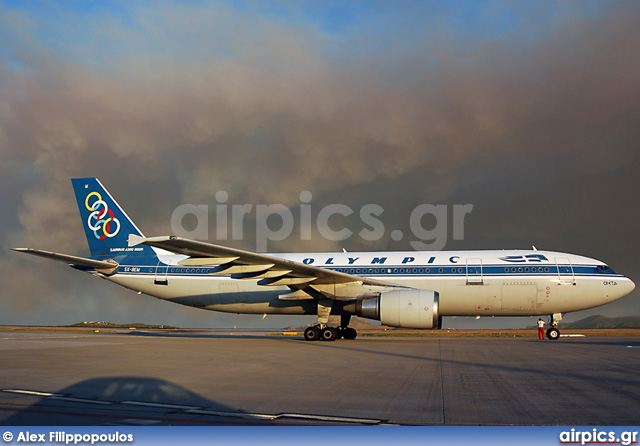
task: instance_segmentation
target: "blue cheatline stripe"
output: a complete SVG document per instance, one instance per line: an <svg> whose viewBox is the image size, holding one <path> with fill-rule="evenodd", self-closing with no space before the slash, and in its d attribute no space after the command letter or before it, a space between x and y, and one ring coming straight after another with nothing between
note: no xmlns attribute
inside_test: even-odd
<svg viewBox="0 0 640 446"><path fill-rule="evenodd" d="M481 277L479 272L471 272L467 275L467 267L456 267L446 266L413 267L409 268L390 265L384 268L374 268L366 267L354 268L334 267L326 269L367 277L387 277L391 276L410 277L422 277L426 278L443 277L477 278ZM156 265L147 263L132 265L121 265L118 270L119 273L139 275L154 275L158 274L176 277L181 276L208 276L212 273L218 271L218 267L189 267ZM558 278L558 267L520 267L488 266L482 268L482 277L543 277ZM615 273L598 273L595 266L575 266L572 274L570 270L561 271L560 276L566 276L604 278L620 278L625 276ZM218 277L230 277L227 275L221 275Z"/></svg>

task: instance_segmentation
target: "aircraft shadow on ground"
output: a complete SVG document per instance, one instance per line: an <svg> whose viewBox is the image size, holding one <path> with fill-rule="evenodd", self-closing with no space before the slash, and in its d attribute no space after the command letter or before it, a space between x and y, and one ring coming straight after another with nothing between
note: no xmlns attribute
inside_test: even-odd
<svg viewBox="0 0 640 446"><path fill-rule="evenodd" d="M191 424L199 424L193 415L179 417L181 413L190 408L214 412L228 413L237 416L244 412L205 398L166 380L132 376L95 378L79 382L56 392L54 396L45 396L34 404L4 419L0 424L17 426L22 425L76 425L133 424L151 424L155 421L178 424L182 421ZM203 418L201 424L235 424L222 421L219 415L208 420ZM243 424L251 423L246 420Z"/></svg>

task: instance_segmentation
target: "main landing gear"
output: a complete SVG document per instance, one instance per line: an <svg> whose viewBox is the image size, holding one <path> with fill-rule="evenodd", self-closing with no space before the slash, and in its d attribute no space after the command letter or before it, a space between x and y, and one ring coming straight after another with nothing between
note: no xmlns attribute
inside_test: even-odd
<svg viewBox="0 0 640 446"><path fill-rule="evenodd" d="M304 336L305 340L310 341L322 340L327 341L334 341L343 338L347 340L354 340L357 336L357 332L354 328L348 327L351 318L351 314L341 314L341 323L340 327L330 327L325 324L328 322L328 312L324 321L319 321L318 325L307 327L304 332Z"/></svg>
<svg viewBox="0 0 640 446"><path fill-rule="evenodd" d="M330 327L326 326L323 328L317 325L306 328L304 332L304 336L305 340L310 341L322 340L325 341L334 341L343 338L347 340L352 340L357 338L357 331L352 328L343 326L339 327Z"/></svg>
<svg viewBox="0 0 640 446"><path fill-rule="evenodd" d="M562 313L557 313L550 316L550 328L546 331L546 335L549 340L555 340L559 339L560 335L560 331L557 327L559 322L562 318Z"/></svg>

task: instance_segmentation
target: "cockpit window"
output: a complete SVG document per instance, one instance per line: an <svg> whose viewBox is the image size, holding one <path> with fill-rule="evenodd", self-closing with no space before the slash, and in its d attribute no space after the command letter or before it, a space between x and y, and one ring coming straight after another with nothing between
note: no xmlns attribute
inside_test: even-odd
<svg viewBox="0 0 640 446"><path fill-rule="evenodd" d="M614 274L614 271L607 265L600 265L596 267L596 272L604 274Z"/></svg>

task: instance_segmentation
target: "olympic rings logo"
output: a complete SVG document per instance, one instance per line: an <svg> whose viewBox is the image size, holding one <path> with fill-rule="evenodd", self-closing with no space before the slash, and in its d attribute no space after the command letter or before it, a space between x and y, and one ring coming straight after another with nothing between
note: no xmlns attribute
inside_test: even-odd
<svg viewBox="0 0 640 446"><path fill-rule="evenodd" d="M102 240L102 239L114 237L120 231L120 223L118 219L114 217L113 212L109 209L106 203L98 192L92 192L86 197L85 204L87 210L92 211L89 216L87 222L89 228L93 231L96 238ZM89 202L91 197L95 196L97 198L90 206Z"/></svg>

